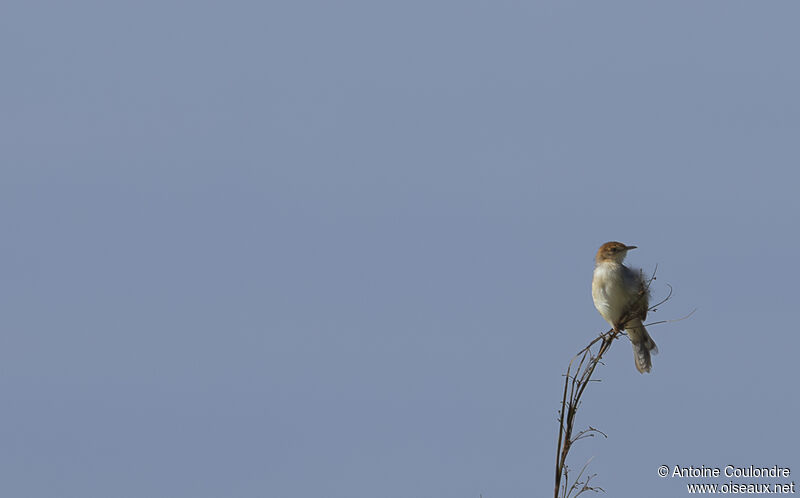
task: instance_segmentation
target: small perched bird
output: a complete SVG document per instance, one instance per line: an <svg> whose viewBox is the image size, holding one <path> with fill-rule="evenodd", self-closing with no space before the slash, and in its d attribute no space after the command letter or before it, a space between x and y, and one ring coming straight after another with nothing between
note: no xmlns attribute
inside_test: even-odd
<svg viewBox="0 0 800 498"><path fill-rule="evenodd" d="M643 325L649 306L649 291L641 271L635 271L622 264L629 250L636 249L636 246L627 246L619 242L612 241L602 245L597 252L592 282L592 294L595 307L606 321L617 331L626 330L633 347L635 365L640 373L650 372L652 366L651 353L656 354L658 350L655 343Z"/></svg>

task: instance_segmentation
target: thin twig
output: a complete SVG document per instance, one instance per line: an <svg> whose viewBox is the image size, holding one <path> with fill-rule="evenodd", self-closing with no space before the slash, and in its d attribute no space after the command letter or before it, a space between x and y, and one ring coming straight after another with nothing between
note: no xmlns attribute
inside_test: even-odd
<svg viewBox="0 0 800 498"><path fill-rule="evenodd" d="M654 322L652 322L645 324L645 326L649 326L667 323L672 323L677 322L688 319L690 317L698 310L696 308L693 310L688 314L680 318L667 320L663 320Z"/></svg>

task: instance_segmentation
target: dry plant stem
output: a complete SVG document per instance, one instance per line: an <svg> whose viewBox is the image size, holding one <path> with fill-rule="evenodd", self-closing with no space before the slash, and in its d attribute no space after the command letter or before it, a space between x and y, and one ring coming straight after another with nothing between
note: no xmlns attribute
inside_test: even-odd
<svg viewBox="0 0 800 498"><path fill-rule="evenodd" d="M559 431L556 464L554 498L565 498L582 485L585 489L578 490L578 494L590 489L587 482L593 476L589 476L585 482L580 482L580 478L585 469L581 471L573 484L568 488L560 489L562 479L568 476L567 457L573 443L581 439L599 434L606 436L601 432L591 427L586 430L578 432L573 438L574 421L582 395L589 383L596 367L615 339L619 337L620 332L612 329L593 340L571 360L567 369L559 420L560 424ZM596 354L593 354L591 348L600 341L602 341ZM573 365L578 360L577 366L573 372ZM568 479L564 479L566 485Z"/></svg>
<svg viewBox="0 0 800 498"><path fill-rule="evenodd" d="M588 465L588 461L583 467L574 481L570 485L569 468L566 463L570 449L576 441L599 434L606 437L604 433L590 426L573 436L575 417L584 391L591 381L596 367L616 339L623 333L613 328L594 339L571 359L565 375L565 381L559 418L559 429L556 459L554 498L563 498L576 497L586 491L603 491L602 488L589 486L589 482L595 475L587 475L583 481L581 479ZM618 322L623 324L636 317L633 313L627 312ZM655 269L642 293L642 299L649 291L650 285L655 278ZM671 286L669 295L662 301L651 307L648 311L655 311L656 308L670 299L672 292ZM592 348L599 343L597 351L593 353ZM631 309L637 309L635 302ZM578 365L573 370L576 360Z"/></svg>

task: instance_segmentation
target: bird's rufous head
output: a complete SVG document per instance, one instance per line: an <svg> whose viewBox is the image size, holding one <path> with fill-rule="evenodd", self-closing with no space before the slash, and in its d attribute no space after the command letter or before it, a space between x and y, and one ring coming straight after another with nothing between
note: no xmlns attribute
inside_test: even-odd
<svg viewBox="0 0 800 498"><path fill-rule="evenodd" d="M622 243L613 241L603 244L598 251L596 257L596 263L609 262L622 263L626 255L628 250L635 249L637 246L628 246Z"/></svg>

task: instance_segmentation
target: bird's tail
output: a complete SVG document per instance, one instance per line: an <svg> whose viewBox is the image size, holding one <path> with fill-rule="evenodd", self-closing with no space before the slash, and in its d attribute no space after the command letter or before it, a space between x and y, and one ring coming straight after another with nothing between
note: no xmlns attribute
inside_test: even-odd
<svg viewBox="0 0 800 498"><path fill-rule="evenodd" d="M627 333L631 341L633 349L635 363L637 370L641 373L650 372L652 367L651 354L658 354L658 349L655 343L640 320L628 323L626 327Z"/></svg>

